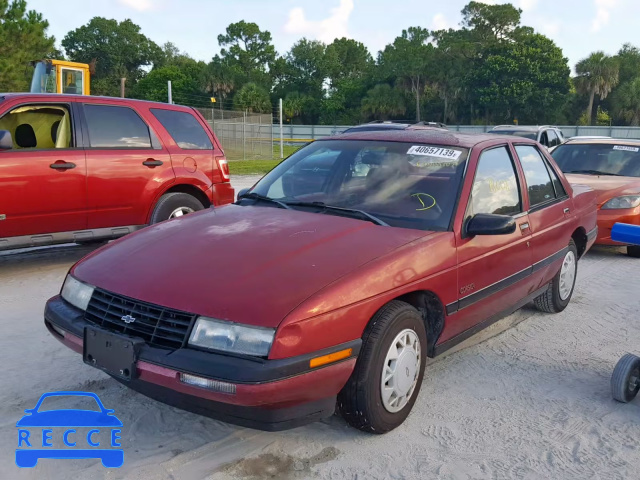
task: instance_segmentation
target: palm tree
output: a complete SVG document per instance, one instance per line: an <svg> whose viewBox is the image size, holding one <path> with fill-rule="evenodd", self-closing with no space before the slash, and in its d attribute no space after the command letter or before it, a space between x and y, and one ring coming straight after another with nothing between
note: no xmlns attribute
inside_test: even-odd
<svg viewBox="0 0 640 480"><path fill-rule="evenodd" d="M640 126L640 76L620 86L615 92L614 106L617 115L626 121L630 126Z"/></svg>
<svg viewBox="0 0 640 480"><path fill-rule="evenodd" d="M294 91L287 94L283 102L283 109L285 117L292 123L294 118L299 117L304 109L304 106L308 98L304 95L301 95L298 91Z"/></svg>
<svg viewBox="0 0 640 480"><path fill-rule="evenodd" d="M249 113L268 113L272 111L272 106L268 92L254 83L250 82L245 84L234 97L234 105L237 110L245 110Z"/></svg>
<svg viewBox="0 0 640 480"><path fill-rule="evenodd" d="M577 63L576 68L576 88L582 93L589 95L589 104L586 112L590 125L592 122L592 118L595 95L598 95L601 100L606 98L608 95L617 84L619 79L619 66L616 59L607 55L601 51L593 53L588 57Z"/></svg>
<svg viewBox="0 0 640 480"><path fill-rule="evenodd" d="M386 120L394 116L402 115L406 112L406 107L402 93L396 89L387 84L379 84L370 90L362 101L362 112L369 118Z"/></svg>

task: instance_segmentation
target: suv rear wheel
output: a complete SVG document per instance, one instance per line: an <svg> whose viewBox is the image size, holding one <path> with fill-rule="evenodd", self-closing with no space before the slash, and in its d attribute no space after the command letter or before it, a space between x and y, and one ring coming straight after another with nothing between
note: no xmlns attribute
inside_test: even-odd
<svg viewBox="0 0 640 480"><path fill-rule="evenodd" d="M162 196L156 205L152 214L150 224L158 223L167 220L180 217L204 209L204 207L200 201L189 194L177 192L169 193Z"/></svg>

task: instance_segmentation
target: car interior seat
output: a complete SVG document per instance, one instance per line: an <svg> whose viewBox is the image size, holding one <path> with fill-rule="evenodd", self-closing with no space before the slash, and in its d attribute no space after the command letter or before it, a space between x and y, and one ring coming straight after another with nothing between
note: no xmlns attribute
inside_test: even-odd
<svg viewBox="0 0 640 480"><path fill-rule="evenodd" d="M51 138L54 144L55 145L57 141L59 127L61 122L58 120L53 123L51 127Z"/></svg>
<svg viewBox="0 0 640 480"><path fill-rule="evenodd" d="M15 134L15 141L19 148L35 148L37 145L37 141L34 129L30 124L21 124L16 127Z"/></svg>

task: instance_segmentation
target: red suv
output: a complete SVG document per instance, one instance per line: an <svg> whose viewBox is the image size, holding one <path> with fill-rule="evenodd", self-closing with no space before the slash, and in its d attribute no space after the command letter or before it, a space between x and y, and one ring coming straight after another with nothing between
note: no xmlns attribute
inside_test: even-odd
<svg viewBox="0 0 640 480"><path fill-rule="evenodd" d="M49 244L73 242L82 243L116 238L148 225L209 207L233 202L234 194L223 150L205 120L194 108L126 99L64 95L0 94L0 250Z"/></svg>

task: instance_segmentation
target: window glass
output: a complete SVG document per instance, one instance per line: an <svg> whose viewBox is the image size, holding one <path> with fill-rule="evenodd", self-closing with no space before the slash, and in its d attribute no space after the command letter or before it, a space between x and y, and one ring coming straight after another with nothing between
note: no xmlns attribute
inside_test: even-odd
<svg viewBox="0 0 640 480"><path fill-rule="evenodd" d="M61 71L62 93L69 94L83 94L83 72L79 70L69 69L62 68Z"/></svg>
<svg viewBox="0 0 640 480"><path fill-rule="evenodd" d="M554 131L552 130L547 130L548 144L549 147L552 147L558 145L558 139Z"/></svg>
<svg viewBox="0 0 640 480"><path fill-rule="evenodd" d="M556 174L554 170L547 164L547 167L551 176L553 184L555 190L556 198L560 198L566 196L566 192L559 178Z"/></svg>
<svg viewBox="0 0 640 480"><path fill-rule="evenodd" d="M66 148L72 147L71 122L69 110L65 105L50 105L26 105L15 108L0 118L0 130L7 130L11 133L14 149L43 149Z"/></svg>
<svg viewBox="0 0 640 480"><path fill-rule="evenodd" d="M91 148L151 148L151 142L149 128L135 111L127 107L85 104L84 108L88 129L90 144Z"/></svg>
<svg viewBox="0 0 640 480"><path fill-rule="evenodd" d="M506 147L499 147L483 152L480 157L472 189L471 199L467 213L467 217L473 216L480 213L489 214L516 215L522 211L516 172Z"/></svg>
<svg viewBox="0 0 640 480"><path fill-rule="evenodd" d="M200 149L209 150L213 149L212 143L203 127L191 113L161 109L151 109L152 114L156 117L171 136L179 147L183 149Z"/></svg>
<svg viewBox="0 0 640 480"><path fill-rule="evenodd" d="M293 209L299 208L316 213L349 216L339 210L324 209L322 205L354 210L356 218L362 218L363 211L394 227L428 230L449 230L469 150L458 146L429 145L400 142L366 140L318 140L300 149L280 164L255 185L251 191L290 204ZM256 205L269 206L267 201Z"/></svg>
<svg viewBox="0 0 640 480"><path fill-rule="evenodd" d="M622 140L618 144L610 143L587 143L583 144L575 143L566 143L555 149L552 156L560 168L565 173L575 173L591 175L606 175L617 176L640 177L640 142L631 140L626 142Z"/></svg>
<svg viewBox="0 0 640 480"><path fill-rule="evenodd" d="M550 175L548 170L542 157L536 148L532 146L519 145L515 147L517 153L523 168L528 189L530 204L530 208L556 198Z"/></svg>
<svg viewBox="0 0 640 480"><path fill-rule="evenodd" d="M539 142L543 145L549 147L549 141L546 130L545 132L542 133L540 137L540 141Z"/></svg>

